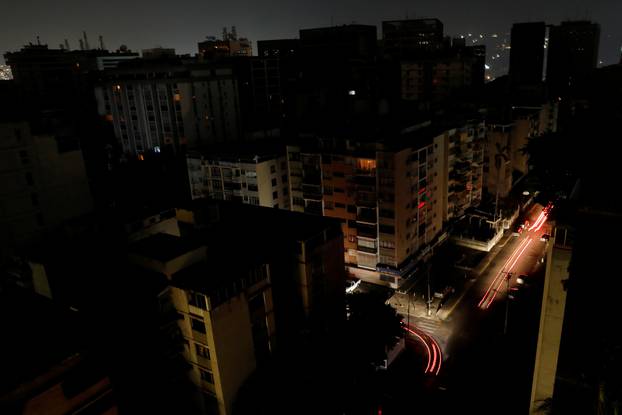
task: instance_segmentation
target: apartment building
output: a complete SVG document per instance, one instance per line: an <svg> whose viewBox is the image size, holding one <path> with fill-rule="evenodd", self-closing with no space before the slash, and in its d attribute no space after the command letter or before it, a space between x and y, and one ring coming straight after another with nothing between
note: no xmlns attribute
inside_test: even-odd
<svg viewBox="0 0 622 415"><path fill-rule="evenodd" d="M188 365L188 377L196 387L196 404L205 413L230 414L238 391L260 362L279 350L286 350L308 331L320 335L327 331L338 330L344 318L344 274L342 239L338 223L325 218L303 215L287 211L231 202L198 200L187 207L177 209L177 218L182 236L160 233L145 237L129 246L129 261L135 265L165 276L169 287L161 294L168 298L178 316L177 326L183 342L181 354ZM241 253L232 247L240 244L240 235L245 235L245 244L254 248Z"/></svg>
<svg viewBox="0 0 622 415"><path fill-rule="evenodd" d="M8 246L17 247L34 241L46 231L60 224L64 221L88 213L92 208L92 201L82 153L77 142L69 137L56 137L48 135L33 136L28 123L19 121L8 121L0 124L0 257L6 254L5 250ZM72 197L66 198L69 193Z"/></svg>
<svg viewBox="0 0 622 415"><path fill-rule="evenodd" d="M137 156L149 151L158 153L166 149L177 152L183 152L188 148L238 140L240 121L237 84L231 68L225 65L198 64L194 61L168 57L161 59L135 59L115 69L103 71L99 77L95 92L99 114L104 117L112 124L115 134L125 153Z"/></svg>
<svg viewBox="0 0 622 415"><path fill-rule="evenodd" d="M274 333L269 271L269 265L254 258L239 258L235 261L226 261L232 254L213 245L208 248L202 243L167 234L156 234L141 240L131 246L129 256L131 262L146 269L163 274L168 278L170 299L179 316L178 327L183 337L183 356L190 365L188 376L197 388L197 405L206 413L230 414L235 394L244 381L256 369L256 356L270 349L270 340Z"/></svg>
<svg viewBox="0 0 622 415"><path fill-rule="evenodd" d="M278 151L262 151L258 148L257 152L252 152L237 153L213 152L203 155L198 151L193 151L187 154L187 165L191 195L192 199L207 197L218 200L231 200L254 205L279 208L288 210L290 206L286 156Z"/></svg>

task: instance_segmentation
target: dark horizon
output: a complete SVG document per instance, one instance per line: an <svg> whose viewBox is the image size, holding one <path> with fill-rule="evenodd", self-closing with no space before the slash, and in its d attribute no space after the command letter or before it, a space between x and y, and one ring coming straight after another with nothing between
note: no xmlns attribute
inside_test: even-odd
<svg viewBox="0 0 622 415"><path fill-rule="evenodd" d="M56 4L47 2L19 3L1 19L0 54L18 50L29 42L36 43L37 37L51 48L55 48L67 38L72 49L79 49L78 39L85 30L92 48L98 44L98 36L102 35L107 49L115 51L122 43L135 51L158 46L175 48L178 54L196 53L196 44L207 36L221 36L223 27L235 25L239 35L252 41L255 54L257 41L284 38L297 38L300 29L357 23L376 25L381 38L381 21L426 17L439 18L444 24L446 35L453 36L470 33L485 34L509 34L511 26L515 22L544 21L548 24L556 24L564 20L591 20L601 25L601 37L599 59L603 66L619 62L622 40L622 28L616 22L616 17L622 15L622 3L611 0L571 3L557 0L544 3L533 0L517 3L502 0L492 5L482 0L471 1L465 6L449 1L422 4L418 10L403 0L376 3L372 1L331 3L324 1L310 3L281 1L267 5L241 2L219 5L216 13L205 4L189 1L184 9L177 3L168 5L142 1L129 3L112 0L105 3L88 3L71 0L60 10ZM146 22L147 29L137 29L136 22ZM111 22L117 27L111 29Z"/></svg>

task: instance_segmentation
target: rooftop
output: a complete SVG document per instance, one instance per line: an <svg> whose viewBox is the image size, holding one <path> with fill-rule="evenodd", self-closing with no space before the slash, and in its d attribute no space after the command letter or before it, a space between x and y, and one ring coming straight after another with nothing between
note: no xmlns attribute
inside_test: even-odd
<svg viewBox="0 0 622 415"><path fill-rule="evenodd" d="M162 233L159 233L140 240L130 246L129 252L136 254L162 262L166 262L178 257L186 253L196 249L202 245L196 240L188 238L181 238L173 235Z"/></svg>

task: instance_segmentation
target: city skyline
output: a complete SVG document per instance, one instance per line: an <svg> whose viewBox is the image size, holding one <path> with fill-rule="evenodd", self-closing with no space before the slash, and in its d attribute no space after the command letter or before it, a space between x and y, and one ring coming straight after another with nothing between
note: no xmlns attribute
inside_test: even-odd
<svg viewBox="0 0 622 415"><path fill-rule="evenodd" d="M107 49L114 50L123 44L136 51L156 46L173 47L179 53L196 53L196 44L208 36L220 37L223 27L236 25L239 35L251 39L256 54L256 41L283 38L297 38L299 29L356 23L376 25L378 38L382 36L380 25L382 20L431 17L439 18L444 24L446 35L453 36L470 33L484 34L509 34L512 24L516 22L544 21L548 24L556 24L564 20L590 20L598 22L602 28L599 60L605 65L619 62L622 41L622 29L616 25L616 16L622 15L622 4L611 0L604 0L587 3L578 1L572 3L553 1L543 4L534 0L517 4L506 1L497 2L493 5L481 0L469 2L468 7L448 1L421 5L416 9L406 1L394 0L380 4L369 2L326 4L322 1L311 4L284 2L264 7L253 2L220 7L216 13L197 2L186 2L186 9L176 3L171 5L147 3L142 1L134 2L130 5L113 0L106 3L89 4L72 1L64 8L72 13L60 14L53 4L41 3L33 17L31 5L17 4L10 13L5 13L0 25L3 29L0 44L0 52L16 51L30 42L36 43L38 35L41 42L55 48L67 38L72 49L79 49L78 41L83 31L87 32L92 47L98 44L98 36L102 34ZM136 29L135 24L137 20L152 22L147 30ZM110 16L116 26L111 30L109 20L100 16ZM467 12L471 18L462 19Z"/></svg>

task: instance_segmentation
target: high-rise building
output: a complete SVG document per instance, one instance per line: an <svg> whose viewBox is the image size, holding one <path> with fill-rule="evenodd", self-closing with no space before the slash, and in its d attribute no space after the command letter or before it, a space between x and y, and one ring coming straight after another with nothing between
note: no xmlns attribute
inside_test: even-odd
<svg viewBox="0 0 622 415"><path fill-rule="evenodd" d="M564 21L559 26L550 26L549 33L546 80L551 93L556 96L565 94L581 79L587 76L592 69L596 68L598 60L600 33L600 25L589 21Z"/></svg>
<svg viewBox="0 0 622 415"><path fill-rule="evenodd" d="M547 251L547 261L538 337L530 405L530 413L535 413L538 406L542 405L545 400L553 397L557 368L567 294L565 283L569 276L568 271L571 259L574 240L574 229L566 225L557 224L557 226L553 225L553 230Z"/></svg>
<svg viewBox="0 0 622 415"><path fill-rule="evenodd" d="M157 234L138 241L130 249L130 260L137 265L165 275L170 281L170 298L175 309L181 316L178 325L184 340L183 356L191 366L189 376L199 392L196 404L206 413L231 414L234 396L246 378L255 370L257 355L270 349L270 342L275 334L269 266L263 261L248 257L240 258L230 262L225 260L232 252L218 252L211 245L209 251L205 246L168 234Z"/></svg>
<svg viewBox="0 0 622 415"><path fill-rule="evenodd" d="M536 85L542 83L544 63L544 52L546 28L544 22L531 22L529 23L516 23L512 26L511 33L511 46L509 75L512 84L520 86L525 85Z"/></svg>
<svg viewBox="0 0 622 415"><path fill-rule="evenodd" d="M225 26L223 29L223 39L218 39L213 36L208 36L206 40L198 43L199 56L201 59L208 60L234 56L252 56L252 46L251 42L248 38L242 37L238 38L235 26L233 25L230 33Z"/></svg>
<svg viewBox="0 0 622 415"><path fill-rule="evenodd" d="M296 104L298 128L315 127L319 125L343 125L351 120L375 114L377 110L376 98L378 93L377 76L375 61L377 47L376 26L354 25L340 26L300 30L300 66L298 71Z"/></svg>
<svg viewBox="0 0 622 415"><path fill-rule="evenodd" d="M344 274L342 239L339 223L329 219L223 201L197 201L188 207L176 211L183 237L166 234L155 234L142 239L130 247L129 258L132 263L165 276L169 282L168 295L179 317L177 324L182 336L182 355L190 367L188 376L197 388L198 405L207 413L230 414L238 390L260 363L272 354L285 351L309 330L316 336L337 332L344 318ZM252 254L239 255L238 251L232 248L244 233L244 244L252 248Z"/></svg>
<svg viewBox="0 0 622 415"><path fill-rule="evenodd" d="M138 156L147 151L160 152L166 149L181 153L187 148L239 140L239 118L238 87L231 68L225 65L198 64L192 61L187 62L176 58L161 60L140 59L101 73L95 91L99 113L111 123L124 152Z"/></svg>
<svg viewBox="0 0 622 415"><path fill-rule="evenodd" d="M397 287L403 278L408 277L418 262L442 237L444 222L451 220L467 208L479 204L482 184L482 148L485 129L480 122L467 122L457 129L438 127L426 123L405 129L397 134L389 134L385 137L369 136L364 140L362 132L353 139L341 137L314 137L295 146L288 146L289 181L292 210L339 218L344 236L344 258L350 273L354 276L373 282Z"/></svg>
<svg viewBox="0 0 622 415"><path fill-rule="evenodd" d="M28 123L19 121L0 122L0 230L0 257L6 256L8 247L17 248L36 241L47 231L52 229L67 220L89 213L93 202L90 191L83 158L79 144L70 137L57 137L49 135L32 136Z"/></svg>
<svg viewBox="0 0 622 415"><path fill-rule="evenodd" d="M268 151L225 153L212 152L204 155L198 152L192 152L187 155L187 163L191 195L193 199L205 197L218 200L231 200L261 206L279 208L289 210L289 193L287 163L283 147L280 152L276 150L272 152Z"/></svg>
<svg viewBox="0 0 622 415"><path fill-rule="evenodd" d="M300 39L275 39L273 40L261 40L257 42L258 52L258 56L261 57L282 58L295 57L298 55L300 47Z"/></svg>
<svg viewBox="0 0 622 415"><path fill-rule="evenodd" d="M382 31L383 51L384 55L395 57L411 57L443 48L444 44L443 23L438 19L409 19L411 20L382 21Z"/></svg>
<svg viewBox="0 0 622 415"><path fill-rule="evenodd" d="M57 49L51 49L46 45L34 45L30 44L16 52L9 52L4 55L7 63L11 68L14 80L25 103L30 111L38 116L40 112L53 113L66 122L78 117L86 110L93 109L92 91L87 74L105 67L114 67L121 61L134 59L139 55L126 50L114 52L100 49L79 50Z"/></svg>

